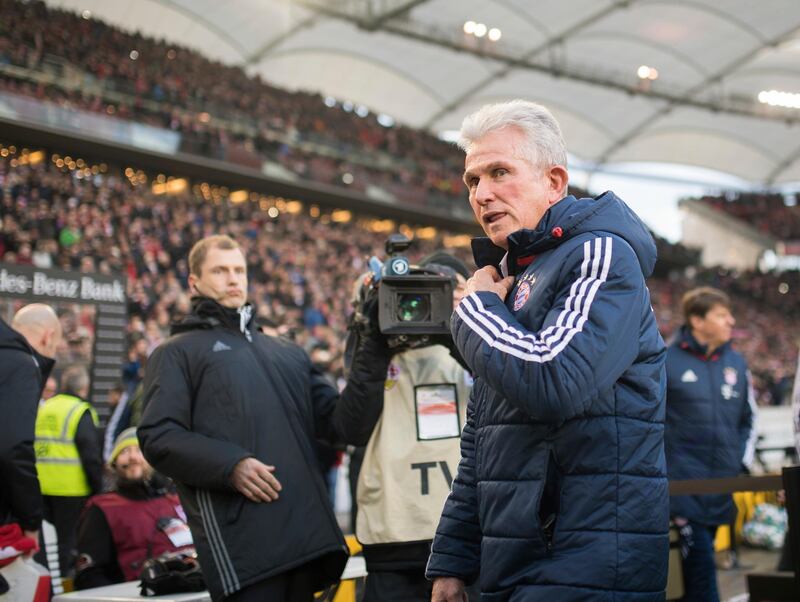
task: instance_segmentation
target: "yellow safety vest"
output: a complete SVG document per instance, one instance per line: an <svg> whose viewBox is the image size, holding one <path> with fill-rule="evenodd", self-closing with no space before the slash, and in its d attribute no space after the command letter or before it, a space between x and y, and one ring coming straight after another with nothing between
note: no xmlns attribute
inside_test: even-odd
<svg viewBox="0 0 800 602"><path fill-rule="evenodd" d="M86 402L77 397L61 394L46 400L40 407L37 414L35 433L36 466L41 489L43 495L72 497L89 496L92 492L75 443L75 436L80 419L86 411L90 412L94 425L98 426L98 418L94 409Z"/></svg>

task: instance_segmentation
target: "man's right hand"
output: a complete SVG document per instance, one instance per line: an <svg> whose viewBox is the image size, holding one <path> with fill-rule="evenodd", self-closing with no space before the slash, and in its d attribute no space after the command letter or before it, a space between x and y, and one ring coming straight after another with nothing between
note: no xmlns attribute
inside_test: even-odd
<svg viewBox="0 0 800 602"><path fill-rule="evenodd" d="M235 467L231 476L231 482L234 488L252 502L270 502L278 499L278 493L282 487L280 483L273 474L275 466L266 465L251 456L240 461Z"/></svg>
<svg viewBox="0 0 800 602"><path fill-rule="evenodd" d="M452 577L439 577L434 580L433 585L431 602L468 602L468 599L465 588L465 584L462 580Z"/></svg>
<svg viewBox="0 0 800 602"><path fill-rule="evenodd" d="M504 302L507 295L512 288L515 280L513 276L502 277L500 273L492 266L486 266L476 271L471 278L466 281L464 292L464 296L477 292L486 291L496 293Z"/></svg>

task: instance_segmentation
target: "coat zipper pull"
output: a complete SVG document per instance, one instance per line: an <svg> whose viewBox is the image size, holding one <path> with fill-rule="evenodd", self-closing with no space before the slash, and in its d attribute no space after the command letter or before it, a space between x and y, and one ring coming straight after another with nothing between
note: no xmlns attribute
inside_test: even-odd
<svg viewBox="0 0 800 602"><path fill-rule="evenodd" d="M554 526L556 519L556 513L552 513L548 515L542 526L542 530L544 534L545 543L547 551L551 551L553 546Z"/></svg>

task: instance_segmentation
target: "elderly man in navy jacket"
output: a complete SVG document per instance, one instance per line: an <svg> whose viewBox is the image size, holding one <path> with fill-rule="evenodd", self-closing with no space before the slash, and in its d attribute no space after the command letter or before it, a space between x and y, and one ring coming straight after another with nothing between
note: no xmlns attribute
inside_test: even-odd
<svg viewBox="0 0 800 602"><path fill-rule="evenodd" d="M610 191L592 200L566 196L568 180L564 142L557 122L545 108L522 100L484 107L463 122L460 143L466 152L464 179L473 211L488 237L472 242L478 270L468 282L466 295L454 313L451 324L455 343L476 376L462 437L462 459L434 541L426 575L434 580L434 601L464 601L464 584L479 579L483 601L578 600L655 602L664 599L668 552L668 491L664 453L665 346L657 330L645 281L656 261L656 248L646 226Z"/></svg>
<svg viewBox="0 0 800 602"><path fill-rule="evenodd" d="M754 427L755 405L750 376L744 358L731 347L730 340L735 321L731 313L729 297L721 291L708 287L702 287L687 292L683 298L685 324L667 351L668 392L667 397L666 451L670 479L693 479L737 476L753 461L756 435ZM673 497L670 501L670 513L680 525L687 521L692 529L692 545L684 562L685 601L712 602L719 599L716 581L713 541L717 526L730 523L735 516L735 507L730 494Z"/></svg>

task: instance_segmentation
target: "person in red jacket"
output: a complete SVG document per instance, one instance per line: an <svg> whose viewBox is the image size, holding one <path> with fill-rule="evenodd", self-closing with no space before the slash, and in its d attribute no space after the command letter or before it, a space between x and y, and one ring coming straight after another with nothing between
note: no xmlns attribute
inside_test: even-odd
<svg viewBox="0 0 800 602"><path fill-rule="evenodd" d="M135 428L129 428L119 434L108 461L115 474L116 482L114 491L90 497L84 510L79 524L77 573L75 580L76 589L85 589L138 579L142 566L146 560L166 552L193 551L193 542L179 498L169 490L169 481L154 471L143 456L140 450Z"/></svg>

